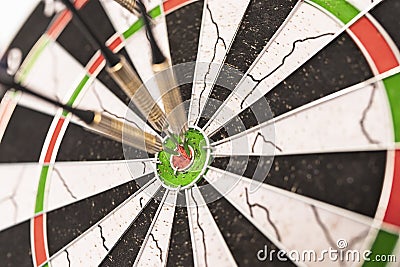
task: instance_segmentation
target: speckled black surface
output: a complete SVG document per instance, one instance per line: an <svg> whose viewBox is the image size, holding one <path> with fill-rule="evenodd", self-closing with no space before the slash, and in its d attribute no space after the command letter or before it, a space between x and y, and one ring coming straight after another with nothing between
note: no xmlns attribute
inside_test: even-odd
<svg viewBox="0 0 400 267"><path fill-rule="evenodd" d="M207 205L222 235L236 262L240 266L295 266L287 257L287 261L278 261L275 253L271 262L268 258L265 262L263 262L257 259L257 252L267 246L269 250L278 250L278 248L248 220L233 206L223 197ZM203 179L199 184L199 188L205 199L210 198L215 198L212 196L220 196L219 192L208 185L206 191L203 186L209 184Z"/></svg>
<svg viewBox="0 0 400 267"><path fill-rule="evenodd" d="M0 163L23 162L37 162L39 159L43 144L53 118L49 116L26 108L21 106L17 106L14 111L0 144Z"/></svg>
<svg viewBox="0 0 400 267"><path fill-rule="evenodd" d="M102 262L99 266L132 266L138 253L155 215L157 210L160 203L157 199L160 199L165 193L165 189L161 188L156 195L156 199L151 199L145 208L141 212L134 220L127 230L121 237Z"/></svg>
<svg viewBox="0 0 400 267"><path fill-rule="evenodd" d="M194 266L193 257L193 252L190 233L190 229L188 219L187 207L179 207L179 206L175 208L175 212L172 229L170 243L167 260L167 266ZM185 203L185 194L178 194L177 203Z"/></svg>
<svg viewBox="0 0 400 267"><path fill-rule="evenodd" d="M223 129L219 131L210 138L215 141L223 139L229 131L231 136L264 122L262 118L256 119L254 113L261 114L266 112L265 102L269 103L273 116L278 116L301 106L348 87L349 86L364 81L372 76L372 72L366 59L347 33L343 33L326 47L313 57L305 64L271 90L260 100L256 102L246 109L233 119L225 124ZM239 119L243 123L242 127L238 126Z"/></svg>
<svg viewBox="0 0 400 267"><path fill-rule="evenodd" d="M174 65L189 62L195 62L197 57L200 32L204 1L200 0L182 7L166 16L167 27L172 64ZM180 87L183 101L189 100L191 98L192 88L192 83L183 85ZM187 70L188 74L193 78L194 68L194 63L193 66Z"/></svg>
<svg viewBox="0 0 400 267"><path fill-rule="evenodd" d="M30 221L26 221L0 232L0 265L5 267L26 266L32 266L31 244L30 235Z"/></svg>
<svg viewBox="0 0 400 267"><path fill-rule="evenodd" d="M240 71L244 74L250 67L274 34L286 19L298 0L251 0L242 20L237 33L230 49L226 57L225 62L228 66ZM232 75L232 71L224 67L217 79L217 84L225 84L230 90L217 85L211 90L210 98L218 100L222 102L226 100L231 90L233 90L242 78L238 75ZM219 107L218 103L214 101L211 102L207 101L201 118L198 125L203 128L210 117Z"/></svg>
<svg viewBox="0 0 400 267"><path fill-rule="evenodd" d="M154 177L154 174L150 174L140 178L140 182L131 181L93 196L47 213L47 231L49 254L52 255L69 243L102 218L109 213L130 196L139 189L139 184L144 184ZM79 175L78 173L77 179L79 179Z"/></svg>
<svg viewBox="0 0 400 267"><path fill-rule="evenodd" d="M399 18L400 10L400 1L396 0L385 0L379 4L370 12L374 17L381 25L390 36L400 50L400 22Z"/></svg>
<svg viewBox="0 0 400 267"><path fill-rule="evenodd" d="M358 152L315 154L294 155L286 156L275 156L271 169L264 182L268 184L336 206L344 208L367 216L374 217L380 197L386 168L386 151L375 151L371 152ZM235 173L243 169L243 161L249 161L244 176L251 178L258 161L258 157L250 157L250 161L243 157L233 157L229 158L217 158L212 165L218 168L225 169L229 160L237 163L230 163L234 165L242 166L236 169L232 168L228 171ZM262 161L272 160L270 157L262 157Z"/></svg>

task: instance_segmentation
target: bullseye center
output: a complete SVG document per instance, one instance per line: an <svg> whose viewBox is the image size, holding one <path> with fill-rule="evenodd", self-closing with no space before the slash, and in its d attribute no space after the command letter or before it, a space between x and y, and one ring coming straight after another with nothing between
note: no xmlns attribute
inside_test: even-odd
<svg viewBox="0 0 400 267"><path fill-rule="evenodd" d="M178 156L172 155L171 156L171 162L170 162L173 169L180 172L188 170L190 168L194 161L194 153L193 148L189 145L190 155L187 155L187 154L183 146L178 146L177 152L180 154Z"/></svg>
<svg viewBox="0 0 400 267"><path fill-rule="evenodd" d="M157 160L156 167L156 177L162 182L163 186L169 189L177 189L182 190L190 187L199 181L207 170L211 155L210 147L208 139L203 131L196 127L191 127L185 134L186 146L179 145L177 148L174 142L168 138L163 141L167 149L158 153L156 156Z"/></svg>

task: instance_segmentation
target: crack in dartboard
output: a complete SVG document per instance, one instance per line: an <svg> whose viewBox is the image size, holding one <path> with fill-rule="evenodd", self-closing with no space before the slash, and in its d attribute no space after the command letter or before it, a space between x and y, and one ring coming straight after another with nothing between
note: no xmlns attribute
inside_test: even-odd
<svg viewBox="0 0 400 267"><path fill-rule="evenodd" d="M264 143L272 145L274 147L281 152L283 151L282 149L273 142L266 139L264 135L259 132L258 132L256 137L252 146L252 153L254 153L256 143L258 139L258 137L261 137Z"/></svg>
<svg viewBox="0 0 400 267"><path fill-rule="evenodd" d="M59 170L54 167L53 170L57 175L62 183L64 188L66 189L69 194L73 199L77 200L77 198L70 189L65 180L61 174Z"/></svg>
<svg viewBox="0 0 400 267"><path fill-rule="evenodd" d="M110 115L115 117L116 118L129 122L133 124L138 128L141 129L137 123L124 117L118 115L112 112L105 108L103 104L100 96L98 92L97 91L95 84L92 85L93 89L93 92L95 96L98 101L99 105L102 110L103 113L106 113Z"/></svg>
<svg viewBox="0 0 400 267"><path fill-rule="evenodd" d="M204 76L203 80L204 84L203 83L203 88L199 96L198 111L197 119L195 120L196 125L201 115L200 113L201 111L201 100L207 86L207 77L210 73L212 64L216 58L217 48L218 43L221 41L224 47L225 51L227 50L227 46L224 39L222 38L220 34L219 27L215 20L214 20L212 12L207 3L206 7L210 15L211 23L215 26L216 30L217 38L215 43L214 44L213 52L213 56L210 62L209 62L207 71Z"/></svg>
<svg viewBox="0 0 400 267"><path fill-rule="evenodd" d="M310 205L311 208L313 212L315 218L317 222L324 234L324 235L328 242L331 247L336 247L337 244L336 243L333 239L328 229L321 219L319 214L315 206L314 205Z"/></svg>
<svg viewBox="0 0 400 267"><path fill-rule="evenodd" d="M249 198L248 192L248 188L246 186L245 190L246 202L249 207L250 214L252 218L254 218L253 209L254 207L258 207L265 211L268 223L271 225L274 230L278 241L281 242L281 236L276 225L275 224L272 220L270 216L270 211L264 206L258 203L250 203Z"/></svg>
<svg viewBox="0 0 400 267"><path fill-rule="evenodd" d="M297 44L305 42L311 40L319 39L320 38L331 35L333 35L336 33L325 33L317 36L309 37L303 39L299 39L293 42L291 51L286 55L283 58L280 64L274 69L269 73L262 78L261 79L257 79L253 76L251 74L247 74L247 76L251 78L256 84L252 90L245 96L240 105L241 109L243 109L244 102L245 102L248 97L252 94L262 81L263 81L269 77L281 68L285 63L288 58L295 52L296 46Z"/></svg>
<svg viewBox="0 0 400 267"><path fill-rule="evenodd" d="M365 125L365 121L368 113L372 106L374 98L376 91L376 84L373 84L373 89L372 87L371 95L369 99L368 103L365 109L363 110L362 117L359 122L361 129L363 134L370 144L379 144L379 141L376 140L372 138L366 129Z"/></svg>
<svg viewBox="0 0 400 267"><path fill-rule="evenodd" d="M146 163L144 162L142 162L143 166L143 170L142 174L144 175L146 171Z"/></svg>
<svg viewBox="0 0 400 267"><path fill-rule="evenodd" d="M363 231L359 234L348 241L348 245L346 249L346 251L353 247L354 245L363 240L364 240L369 231L369 229L367 229Z"/></svg>
<svg viewBox="0 0 400 267"><path fill-rule="evenodd" d="M150 237L152 237L153 241L154 241L156 246L160 253L159 257L161 262L163 262L162 257L162 250L158 243L158 240L156 240L153 234L154 233L150 233Z"/></svg>
<svg viewBox="0 0 400 267"><path fill-rule="evenodd" d="M310 207L311 207L316 220L324 234L325 237L331 247L333 248L337 247L338 244L334 241L327 227L323 222L318 212L316 207L314 205L310 205ZM363 238L368 231L363 231L358 235L354 237L354 238L347 242L347 247L342 251L346 251L349 250L351 246L352 246L361 240L362 240L362 236ZM339 261L340 266L345 266L347 262L342 261Z"/></svg>
<svg viewBox="0 0 400 267"><path fill-rule="evenodd" d="M141 208L143 208L143 203L142 202L144 198L142 197L140 197L139 202Z"/></svg>
<svg viewBox="0 0 400 267"><path fill-rule="evenodd" d="M7 196L0 200L0 203L5 203L3 202L10 201L15 209L13 219L15 224L17 221L17 216L19 207L17 202L15 198L20 184L25 171L25 169L22 169L21 172L18 177L18 180L15 185L11 194L12 195Z"/></svg>
<svg viewBox="0 0 400 267"><path fill-rule="evenodd" d="M207 259L207 252L205 238L205 234L204 230L200 224L199 220L199 207L197 201L194 197L193 193L193 189L190 190L191 194L191 197L193 200L195 204L196 210L196 222L198 227L202 234L202 241L204 249L204 256L205 266L208 266Z"/></svg>
<svg viewBox="0 0 400 267"><path fill-rule="evenodd" d="M71 261L69 257L69 253L68 250L64 250L65 254L66 252L66 257L68 262L68 266L71 267Z"/></svg>
<svg viewBox="0 0 400 267"><path fill-rule="evenodd" d="M100 235L102 240L102 244L106 251L108 252L109 250L105 243L106 241L105 237L103 235L103 229L101 225L99 223L98 227L100 230Z"/></svg>

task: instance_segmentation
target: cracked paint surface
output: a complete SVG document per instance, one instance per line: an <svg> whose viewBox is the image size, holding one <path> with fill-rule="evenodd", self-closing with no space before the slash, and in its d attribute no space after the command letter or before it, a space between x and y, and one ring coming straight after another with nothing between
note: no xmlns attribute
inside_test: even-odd
<svg viewBox="0 0 400 267"><path fill-rule="evenodd" d="M208 266L207 259L207 249L205 239L205 232L203 228L200 223L199 206L199 205L193 194L193 190L190 190L190 196L194 203L196 210L196 219L195 219L197 226L201 233L202 237L203 248L204 254L204 258L205 266Z"/></svg>
<svg viewBox="0 0 400 267"><path fill-rule="evenodd" d="M342 151L350 151L362 148L366 150L386 149L385 144L390 143L393 137L390 114L385 106L387 101L385 89L381 86L375 86L369 85L361 89L320 104L308 109L286 116L272 124L263 126L259 129L255 128L247 132L247 134L215 146L214 155L243 155L251 153L258 155L287 155L301 153L312 153ZM274 144L283 150L276 149L267 143L260 143L258 134L261 130L267 141L274 136ZM373 133L373 139L379 143L371 143L364 133ZM372 95L374 100L371 102Z"/></svg>
<svg viewBox="0 0 400 267"><path fill-rule="evenodd" d="M167 260L168 247L170 238L175 208L176 198L176 192L168 191L166 194L164 202L162 202L157 212L152 224L149 228L147 234L147 238L143 243L136 259L135 258L135 263L139 266L150 266L148 265L157 266L161 264L159 263L165 264Z"/></svg>
<svg viewBox="0 0 400 267"><path fill-rule="evenodd" d="M206 205L203 197L197 186L187 190L188 215L189 219L189 225L191 233L193 250L195 251L194 256L195 260L199 266L224 265L237 266L232 254L210 212Z"/></svg>
<svg viewBox="0 0 400 267"><path fill-rule="evenodd" d="M266 49L251 66L240 83L236 86L235 90L224 103L224 108L219 110L214 119L207 127L205 131L209 134L216 130L222 124L228 121L233 115L238 114L243 107L245 108L260 98L285 78L290 73L303 64L309 57L315 53L328 41L333 39L332 34L340 30L340 25L333 20L326 19L326 15L322 12L306 3L301 3L291 16L286 25ZM319 23L320 20L325 20L324 24ZM298 25L307 25L307 27L298 27Z"/></svg>
<svg viewBox="0 0 400 267"><path fill-rule="evenodd" d="M207 0L202 23L202 28L197 59L195 74L195 83L193 84L192 101L189 113L189 122L193 124L197 121L202 109L204 107L206 98L210 92L212 87L212 83L216 78L220 67L223 61L229 47L234 38L236 31L245 12L247 6L250 0L240 1L231 0L222 2L217 0Z"/></svg>
<svg viewBox="0 0 400 267"><path fill-rule="evenodd" d="M284 56L281 63L274 69L270 72L261 78L257 79L251 74L246 75L251 78L256 83L253 89L245 96L240 104L241 109L245 108L244 107L244 104L248 98L260 84L262 82L266 79L272 75L284 65L286 61L295 51L297 44L320 38L327 36L332 36L335 34L333 33L325 33L317 36L307 37L308 38L299 39L293 42L292 47L292 48L289 53Z"/></svg>
<svg viewBox="0 0 400 267"><path fill-rule="evenodd" d="M273 187L263 185L255 192L249 193L247 189L252 180L232 174L226 173L224 174L210 170L207 174L207 179L217 188L223 188L225 183L236 181L238 182L234 189L225 195L226 199L233 205L257 227L262 232L268 237L272 239L277 246L289 250L293 250L302 251L312 249L318 253L331 247L337 249L336 242L340 239L344 239L352 245L351 249L361 249L363 244L363 240L368 237L365 233L369 231L373 219L352 219L351 217L355 215L334 206L327 205L323 203L307 198L299 197L295 194L282 191ZM319 266L319 262L304 262L308 265L313 266ZM328 238L315 238L319 231ZM335 266L342 266L339 262L334 263L330 262ZM286 234L279 235L278 232ZM271 217L266 219L266 215Z"/></svg>
<svg viewBox="0 0 400 267"><path fill-rule="evenodd" d="M157 181L153 179L113 210L104 217L96 224L91 228L84 232L76 239L75 239L66 246L69 252L72 266L79 265L80 262L85 262L90 265L97 266L106 257L110 250L118 241L121 236L129 226L132 221L141 211L143 209L140 204L140 198L146 204L150 201L152 196L156 193L160 185ZM53 266L58 266L62 264L64 257L60 254L56 253L51 261ZM81 252L85 250L85 254Z"/></svg>
<svg viewBox="0 0 400 267"><path fill-rule="evenodd" d="M98 227L100 232L100 236L102 240L102 244L105 250L108 252L109 250L105 243L106 243L106 240L103 234L103 230L101 225L99 223Z"/></svg>
<svg viewBox="0 0 400 267"><path fill-rule="evenodd" d="M281 236L278 229L275 224L271 219L271 217L269 209L265 206L261 204L257 203L250 203L248 192L248 188L245 188L246 202L249 208L251 218L252 217L254 217L253 210L253 208L257 207L265 211L267 220L274 230L277 240L281 242Z"/></svg>
<svg viewBox="0 0 400 267"><path fill-rule="evenodd" d="M67 184L65 180L59 170L55 168L53 168L53 170L57 175L57 177L61 180L62 184L69 194L73 199L77 200L77 198L73 193Z"/></svg>

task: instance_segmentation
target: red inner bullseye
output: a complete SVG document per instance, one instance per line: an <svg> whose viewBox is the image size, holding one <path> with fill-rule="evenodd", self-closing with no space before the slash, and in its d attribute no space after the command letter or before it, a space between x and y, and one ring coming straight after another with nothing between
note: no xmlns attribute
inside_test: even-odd
<svg viewBox="0 0 400 267"><path fill-rule="evenodd" d="M192 152L190 149L190 155L187 155L187 154L183 146L178 146L178 150L179 156L172 156L172 158L171 162L173 166L172 167L178 171L187 169L191 165L192 161Z"/></svg>

